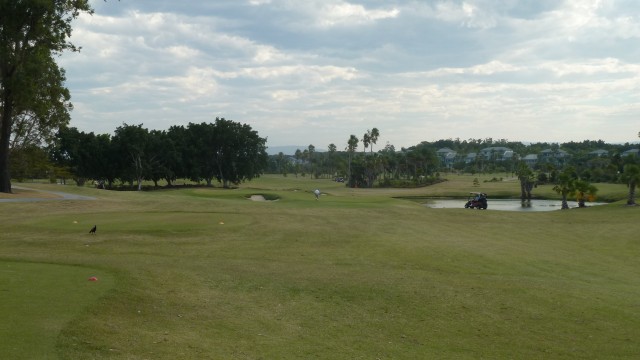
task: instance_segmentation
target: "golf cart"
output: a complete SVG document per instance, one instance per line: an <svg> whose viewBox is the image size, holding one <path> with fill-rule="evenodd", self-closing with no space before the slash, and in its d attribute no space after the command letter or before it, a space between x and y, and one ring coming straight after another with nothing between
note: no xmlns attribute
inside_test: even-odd
<svg viewBox="0 0 640 360"><path fill-rule="evenodd" d="M465 204L465 208L478 209L487 209L488 205L487 204L487 194L478 192L470 192L470 194L467 203Z"/></svg>

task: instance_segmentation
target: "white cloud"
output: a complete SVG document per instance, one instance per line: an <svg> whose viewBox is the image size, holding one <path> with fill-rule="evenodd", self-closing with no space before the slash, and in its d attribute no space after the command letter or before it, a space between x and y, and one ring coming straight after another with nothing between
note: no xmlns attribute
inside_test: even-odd
<svg viewBox="0 0 640 360"><path fill-rule="evenodd" d="M640 50L630 45L640 34L640 5L628 0L607 1L581 0L522 2L511 0L446 0L428 3L411 0L401 0L386 4L379 1L307 0L260 0L177 3L166 0L139 3L99 2L99 6L122 10L81 17L76 23L73 41L84 48L80 54L65 54L62 58L75 106L71 123L86 126L83 130L110 132L125 121L162 129L190 121L211 121L216 115L251 124L273 145L312 144L323 147L334 141L340 149L350 134L359 134L374 126L381 130L380 144L389 141L398 148L427 140L452 137L486 137L549 141L600 137L608 141L630 141L629 134L636 134L640 100Z"/></svg>
<svg viewBox="0 0 640 360"><path fill-rule="evenodd" d="M496 15L492 11L488 11L479 5L469 1L464 1L460 3L449 1L443 1L445 2L440 2L435 5L435 17L440 20L448 22L452 22L460 25L472 28L478 28L485 29L495 27L497 23Z"/></svg>
<svg viewBox="0 0 640 360"><path fill-rule="evenodd" d="M351 26L367 24L380 20L392 18L396 18L399 14L399 10L394 8L389 10L367 10L364 6L343 2L342 3L330 4L324 5L320 10L317 23L320 27L347 26Z"/></svg>

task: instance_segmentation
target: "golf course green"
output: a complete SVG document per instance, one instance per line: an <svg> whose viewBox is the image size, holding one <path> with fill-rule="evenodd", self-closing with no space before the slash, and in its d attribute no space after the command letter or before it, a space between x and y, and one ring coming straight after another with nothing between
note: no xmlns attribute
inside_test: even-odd
<svg viewBox="0 0 640 360"><path fill-rule="evenodd" d="M469 191L482 191L500 198L519 197L519 184L513 179L475 184L471 176L445 176L449 181L418 189L350 189L329 180L269 175L232 189L192 188L129 192L46 184L22 184L34 198L41 191L65 192L86 197L81 200L46 197L46 201L0 202L0 355L0 359L635 359L640 358L640 207L625 206L627 188L623 185L597 184L599 199L610 204L571 210L540 212L475 211L462 208ZM460 197L460 209L434 209L423 206L429 197ZM551 185L535 188L534 195L557 199ZM317 201L313 189L323 192ZM96 224L96 234L88 232Z"/></svg>

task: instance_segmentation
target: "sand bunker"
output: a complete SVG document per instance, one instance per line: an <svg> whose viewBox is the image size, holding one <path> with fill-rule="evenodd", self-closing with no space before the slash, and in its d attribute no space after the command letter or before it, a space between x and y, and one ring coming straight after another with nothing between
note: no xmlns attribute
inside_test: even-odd
<svg viewBox="0 0 640 360"><path fill-rule="evenodd" d="M264 202L269 202L278 201L280 197L276 196L267 194L266 195L260 194L254 194L247 198L253 201Z"/></svg>

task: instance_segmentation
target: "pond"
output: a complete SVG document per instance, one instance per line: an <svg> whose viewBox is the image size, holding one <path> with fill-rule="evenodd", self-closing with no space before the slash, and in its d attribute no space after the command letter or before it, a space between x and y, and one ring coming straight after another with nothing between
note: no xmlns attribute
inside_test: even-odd
<svg viewBox="0 0 640 360"><path fill-rule="evenodd" d="M520 199L488 199L488 210L511 211L547 211L560 210L562 205L561 200L532 200L529 202L522 203ZM425 206L432 208L458 208L463 209L467 201L466 199L429 199ZM569 208L578 208L578 203L574 201L568 201ZM586 206L602 205L603 203L589 202Z"/></svg>

